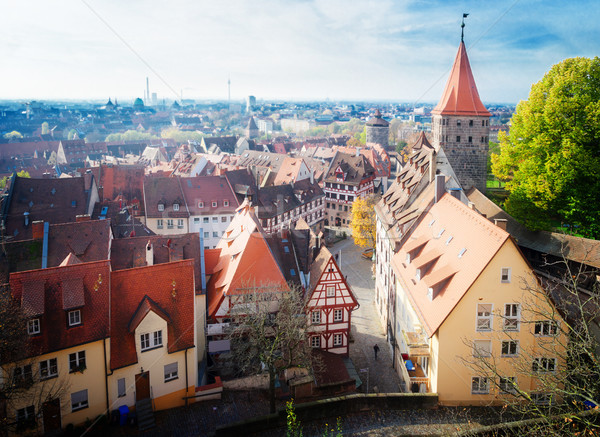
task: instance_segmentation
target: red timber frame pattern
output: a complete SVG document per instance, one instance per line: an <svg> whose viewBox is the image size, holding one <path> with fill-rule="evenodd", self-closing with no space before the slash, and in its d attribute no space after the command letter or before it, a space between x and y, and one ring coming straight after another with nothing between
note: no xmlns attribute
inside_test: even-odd
<svg viewBox="0 0 600 437"><path fill-rule="evenodd" d="M332 255L325 266L308 302L307 309L309 320L309 334L311 338L316 336L320 337L320 349L348 356L349 350L349 335L351 323L351 311L358 307L358 303ZM320 323L312 324L312 313L320 310ZM334 347L334 334L342 334L342 345ZM342 310L342 321L334 322L334 310ZM335 296L327 298L327 289L334 286Z"/></svg>

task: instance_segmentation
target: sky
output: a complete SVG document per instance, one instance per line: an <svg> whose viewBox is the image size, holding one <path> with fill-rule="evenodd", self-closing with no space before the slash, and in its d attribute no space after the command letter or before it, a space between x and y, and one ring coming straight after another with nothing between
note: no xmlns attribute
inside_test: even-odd
<svg viewBox="0 0 600 437"><path fill-rule="evenodd" d="M600 49L599 0L499 0L489 1L403 0L246 0L29 0L5 2L0 15L0 99L131 99L143 96L148 76L151 93L156 92L159 98L228 99L227 79L231 80L231 100L241 100L250 95L269 100L400 101L435 104L441 95L459 45L462 14L466 12L465 42L480 96L485 103L514 103L527 98L531 85L540 80L553 65L566 58L578 56L594 57Z"/></svg>

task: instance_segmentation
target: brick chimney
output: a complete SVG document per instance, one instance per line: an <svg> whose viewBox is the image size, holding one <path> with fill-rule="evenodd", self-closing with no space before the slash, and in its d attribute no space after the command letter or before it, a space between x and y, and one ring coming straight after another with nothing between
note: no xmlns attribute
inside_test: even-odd
<svg viewBox="0 0 600 437"><path fill-rule="evenodd" d="M81 215L77 215L76 218L76 222L80 222L89 221L91 220L91 218L89 214L83 214Z"/></svg>
<svg viewBox="0 0 600 437"><path fill-rule="evenodd" d="M494 219L494 224L505 231L507 230L507 219Z"/></svg>
<svg viewBox="0 0 600 437"><path fill-rule="evenodd" d="M43 239L44 229L44 222L45 221L41 220L40 221L36 221L32 222L32 239L37 240Z"/></svg>

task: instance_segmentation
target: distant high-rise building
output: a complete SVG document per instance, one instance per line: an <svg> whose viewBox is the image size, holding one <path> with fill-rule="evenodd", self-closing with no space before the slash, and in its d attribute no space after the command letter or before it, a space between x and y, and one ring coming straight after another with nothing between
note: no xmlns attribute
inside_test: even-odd
<svg viewBox="0 0 600 437"><path fill-rule="evenodd" d="M246 102L246 108L247 112L251 112L254 108L256 105L256 97L251 95L247 97Z"/></svg>
<svg viewBox="0 0 600 437"><path fill-rule="evenodd" d="M157 106L158 103L157 98L157 94L158 93L154 92L152 94L152 106Z"/></svg>
<svg viewBox="0 0 600 437"><path fill-rule="evenodd" d="M454 64L440 101L432 111L432 122L433 146L438 150L442 147L464 190L474 186L483 193L486 189L487 171L486 167L489 144L489 119L491 115L480 99L470 65L464 42L461 40Z"/></svg>
<svg viewBox="0 0 600 437"><path fill-rule="evenodd" d="M366 122L366 143L375 143L380 145L383 147L387 147L389 144L389 122L382 118L380 111L377 109L373 118Z"/></svg>

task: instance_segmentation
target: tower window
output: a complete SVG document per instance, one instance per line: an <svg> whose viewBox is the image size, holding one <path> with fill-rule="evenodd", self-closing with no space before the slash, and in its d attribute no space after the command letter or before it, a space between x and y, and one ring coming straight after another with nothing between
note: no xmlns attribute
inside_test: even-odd
<svg viewBox="0 0 600 437"><path fill-rule="evenodd" d="M460 141L460 136L457 136L456 138L456 142L459 143Z"/></svg>
<svg viewBox="0 0 600 437"><path fill-rule="evenodd" d="M472 143L472 138L470 135L468 138L468 143Z"/></svg>
<svg viewBox="0 0 600 437"><path fill-rule="evenodd" d="M482 120L482 127L485 126L485 120Z"/></svg>
<svg viewBox="0 0 600 437"><path fill-rule="evenodd" d="M461 124L461 120L457 120L457 126L459 126L460 128Z"/></svg>
<svg viewBox="0 0 600 437"><path fill-rule="evenodd" d="M469 126L472 127L473 127L473 120L469 120Z"/></svg>

